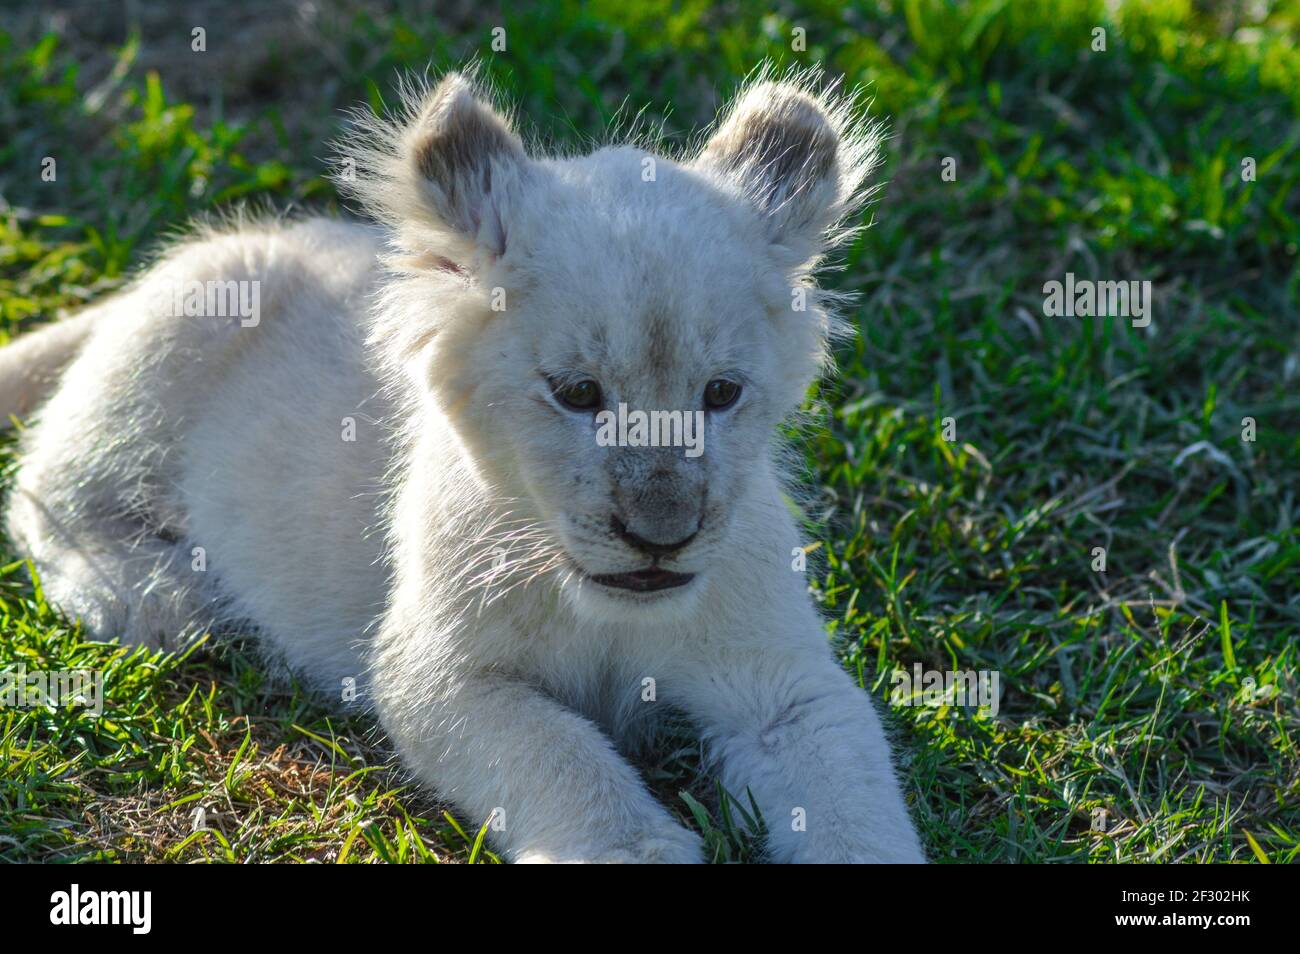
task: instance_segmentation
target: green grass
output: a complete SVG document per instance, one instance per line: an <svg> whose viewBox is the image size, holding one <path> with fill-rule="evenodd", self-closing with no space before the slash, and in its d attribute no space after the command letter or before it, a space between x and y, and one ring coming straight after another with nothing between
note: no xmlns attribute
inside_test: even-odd
<svg viewBox="0 0 1300 954"><path fill-rule="evenodd" d="M874 112L892 122L882 196L834 283L861 294L852 316L861 335L839 351L841 374L809 398L819 415L806 440L820 566L813 581L850 667L891 712L908 795L932 858L980 861L1295 861L1300 859L1300 658L1300 194L1300 3L1266 2L1262 20L1235 4L1061 2L792 2L761 10L742 4L537 1L524 14L435 18L418 9L326 2L313 22L281 21L232 3L208 29L208 53L190 53L188 19L151 19L130 39L78 16L54 36L17 21L0 49L0 339L118 287L161 235L193 215L237 203L335 205L322 160L344 105L380 101L401 69L452 66L476 54L545 141L579 146L640 107L684 143L759 59L821 64L871 88ZM472 819L456 820L391 769L372 723L341 719L267 671L239 640L213 639L181 659L85 642L72 622L52 614L16 557L0 550L0 668L106 670L109 703L98 721L72 710L0 709L0 860L492 860ZM706 835L717 860L747 860L756 848L738 823L746 810L700 777L698 750L685 740L644 767L654 789ZM1153 323L1044 317L1042 285L1067 273L1099 279L1151 279L1158 295ZM971 709L889 706L890 671L919 662L929 669L998 669L1004 694L996 720ZM487 50L494 25L507 27L508 53ZM57 181L40 181L40 159L57 158ZM807 51L789 50L793 27L807 30ZM1096 26L1108 31L1105 53L1089 49ZM940 177L943 157L956 158L957 181ZM1093 547L1106 548L1107 571L1093 571ZM1242 418L1257 421L1257 440L1242 441ZM1242 158L1255 159L1256 181L1242 181Z"/></svg>

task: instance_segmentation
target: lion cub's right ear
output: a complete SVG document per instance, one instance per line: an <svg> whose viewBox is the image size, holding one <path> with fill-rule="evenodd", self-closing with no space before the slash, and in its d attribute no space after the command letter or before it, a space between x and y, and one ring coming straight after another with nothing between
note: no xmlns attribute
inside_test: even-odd
<svg viewBox="0 0 1300 954"><path fill-rule="evenodd" d="M724 113L720 123L693 162L693 166L734 189L760 212L770 241L799 263L822 254L825 249L846 237L839 225L862 205L870 194L865 181L879 162L880 126L861 117L857 92L846 92L816 70L778 74L770 66L760 69L736 101Z"/></svg>
<svg viewBox="0 0 1300 954"><path fill-rule="evenodd" d="M359 198L381 222L393 227L397 242L409 252L471 271L480 256L492 261L505 254L509 243L510 208L533 168L508 118L496 111L471 78L459 73L449 73L432 90L406 93L404 113L394 121L363 114L353 117L360 137L340 148L343 159L356 152L357 169L354 183L341 176L341 186Z"/></svg>

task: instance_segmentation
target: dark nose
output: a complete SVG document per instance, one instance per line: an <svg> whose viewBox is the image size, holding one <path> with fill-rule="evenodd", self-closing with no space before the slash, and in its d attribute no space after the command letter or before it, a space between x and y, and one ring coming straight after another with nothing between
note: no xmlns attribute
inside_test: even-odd
<svg viewBox="0 0 1300 954"><path fill-rule="evenodd" d="M626 524L617 516L612 516L611 525L615 533L624 541L636 549L653 557L667 556L680 550L689 544L698 533L698 529L685 538L672 543L658 543L650 541L628 530Z"/></svg>

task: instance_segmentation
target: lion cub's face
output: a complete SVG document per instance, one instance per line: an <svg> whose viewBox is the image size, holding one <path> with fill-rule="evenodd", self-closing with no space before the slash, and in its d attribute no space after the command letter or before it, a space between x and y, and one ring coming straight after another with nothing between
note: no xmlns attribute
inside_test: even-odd
<svg viewBox="0 0 1300 954"><path fill-rule="evenodd" d="M375 334L433 396L469 451L481 479L526 528L513 538L584 613L623 619L631 606L673 616L687 611L720 563L746 557L733 551L737 510L756 483L772 481L771 443L776 425L798 404L823 361L828 320L809 274L824 250L827 233L853 205L874 156L874 130L848 130L846 107L793 83L760 82L738 101L701 153L684 164L631 147L609 148L575 160L530 160L505 121L482 102L464 79L452 75L436 88L376 157L389 164L360 191L395 222L403 276L391 288Z"/></svg>

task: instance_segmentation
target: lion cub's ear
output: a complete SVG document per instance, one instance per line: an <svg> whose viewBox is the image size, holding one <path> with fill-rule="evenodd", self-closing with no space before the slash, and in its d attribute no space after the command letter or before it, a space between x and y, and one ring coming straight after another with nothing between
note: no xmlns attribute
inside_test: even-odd
<svg viewBox="0 0 1300 954"><path fill-rule="evenodd" d="M498 256L505 252L507 233L503 218L508 190L527 161L522 143L506 119L479 97L472 83L460 74L451 74L442 80L424 103L409 142L410 159L427 203L446 225Z"/></svg>
<svg viewBox="0 0 1300 954"><path fill-rule="evenodd" d="M344 159L354 152L358 157L357 182L340 184L359 198L379 220L393 227L397 242L412 253L459 267L468 266L477 254L495 259L506 252L509 235L509 209L532 166L508 118L495 110L472 78L460 73L448 73L432 89L406 90L403 114L387 119L363 115L356 116L357 138L342 143L338 151Z"/></svg>
<svg viewBox="0 0 1300 954"><path fill-rule="evenodd" d="M760 76L725 110L718 127L691 165L737 190L761 210L771 242L787 249L800 261L817 255L838 238L834 229L868 197L863 184L877 162L880 134L877 124L855 118L859 106L852 96L840 95L834 85L818 91L815 75L775 80Z"/></svg>

